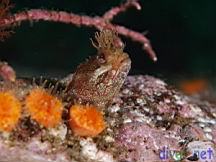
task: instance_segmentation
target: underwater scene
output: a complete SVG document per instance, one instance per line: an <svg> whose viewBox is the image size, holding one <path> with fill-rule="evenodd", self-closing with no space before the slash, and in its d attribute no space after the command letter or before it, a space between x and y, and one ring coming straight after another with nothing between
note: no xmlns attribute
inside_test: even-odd
<svg viewBox="0 0 216 162"><path fill-rule="evenodd" d="M12 0L0 0L0 143L0 162L216 162L216 42L215 1L206 1L138 0L95 0L91 1L83 0L24 0L20 1Z"/></svg>

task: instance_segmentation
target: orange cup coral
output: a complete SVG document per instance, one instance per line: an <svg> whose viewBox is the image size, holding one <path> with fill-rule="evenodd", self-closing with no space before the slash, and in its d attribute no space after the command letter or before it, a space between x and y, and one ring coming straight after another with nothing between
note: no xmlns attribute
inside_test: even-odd
<svg viewBox="0 0 216 162"><path fill-rule="evenodd" d="M63 108L63 104L62 103L58 98L51 95L43 89L41 88L36 88L29 92L31 93L26 97L25 102L26 107L32 118L40 124L47 128L54 127L60 123L62 115Z"/></svg>
<svg viewBox="0 0 216 162"><path fill-rule="evenodd" d="M0 130L3 131L9 132L15 127L18 122L21 115L21 104L19 100L14 96L12 92L8 91L9 92L0 92Z"/></svg>
<svg viewBox="0 0 216 162"><path fill-rule="evenodd" d="M75 135L84 136L88 136L93 137L97 135L103 131L105 127L105 123L103 119L103 115L93 106L89 105L84 106L82 105L73 105L70 109L70 119L69 123Z"/></svg>

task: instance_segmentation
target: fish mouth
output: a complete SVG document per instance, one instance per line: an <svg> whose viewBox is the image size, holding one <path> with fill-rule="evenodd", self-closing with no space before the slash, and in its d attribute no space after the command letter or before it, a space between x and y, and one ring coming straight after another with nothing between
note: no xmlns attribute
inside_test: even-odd
<svg viewBox="0 0 216 162"><path fill-rule="evenodd" d="M126 77L128 73L131 68L131 60L127 58L123 58L125 59L121 60L121 65L116 69L115 70L115 74L114 74L112 79L118 79L120 74L121 76L122 74Z"/></svg>
<svg viewBox="0 0 216 162"><path fill-rule="evenodd" d="M131 66L131 60L127 58L124 58L121 62L121 64L119 68L119 71L123 71L124 73L125 69L124 71L125 67L127 69L129 69L128 72L130 70Z"/></svg>

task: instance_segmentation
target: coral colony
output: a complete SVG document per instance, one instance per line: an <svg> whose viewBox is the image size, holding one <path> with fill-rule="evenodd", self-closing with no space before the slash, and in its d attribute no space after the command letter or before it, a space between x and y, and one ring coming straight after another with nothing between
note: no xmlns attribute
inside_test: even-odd
<svg viewBox="0 0 216 162"><path fill-rule="evenodd" d="M192 99L171 88L161 80L148 76L127 76L131 66L131 61L128 55L124 50L124 45L118 35L126 36L142 44L152 60L156 61L157 59L148 39L142 34L110 22L114 17L130 7L134 7L140 11L141 7L137 0L129 0L119 6L113 8L100 17L93 17L78 15L62 11L53 11L38 9L29 10L14 14L8 14L12 6L8 0L1 0L0 11L0 34L2 41L12 34L10 27L18 24L23 21L30 21L39 20L70 24L79 26L83 25L99 29L91 43L98 50L97 54L78 66L74 73L63 79L58 80L50 78L18 79L13 69L5 62L0 62L0 74L4 80L0 82L0 162L2 158L6 162L46 162L50 161L55 162L136 162L182 161L186 162L202 160L215 162L216 124L216 110L215 106Z"/></svg>

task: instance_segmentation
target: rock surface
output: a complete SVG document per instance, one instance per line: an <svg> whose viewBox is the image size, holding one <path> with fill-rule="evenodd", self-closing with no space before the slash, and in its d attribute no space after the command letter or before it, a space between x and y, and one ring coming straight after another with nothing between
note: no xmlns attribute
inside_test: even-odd
<svg viewBox="0 0 216 162"><path fill-rule="evenodd" d="M148 76L129 76L121 93L119 100L115 105L115 109L119 106L119 110L125 109L125 118L119 130L117 137L118 144L122 147L126 148L125 154L120 154L120 159L128 161L148 162L153 161L157 162L162 161L175 161L179 160L186 161L207 161L216 162L215 142L216 136L215 132L216 118L216 107L205 102L194 100L174 90L161 80ZM197 151L196 155L192 154Z"/></svg>
<svg viewBox="0 0 216 162"><path fill-rule="evenodd" d="M107 128L101 134L94 138L83 138L74 136L72 131L68 128L67 123L62 124L57 128L48 130L41 128L30 129L30 127L37 127L37 124L26 124L26 131L20 130L11 134L2 133L0 143L0 162L13 162L17 161L22 162L116 162L158 162L162 161L171 162L177 161L188 162L194 161L201 162L216 162L216 106L203 101L193 99L186 96L175 90L159 79L148 76L129 76L126 81L119 94L114 100L112 105L105 110L104 115L107 124ZM35 134L28 130L34 130Z"/></svg>

